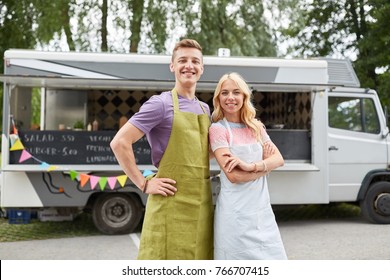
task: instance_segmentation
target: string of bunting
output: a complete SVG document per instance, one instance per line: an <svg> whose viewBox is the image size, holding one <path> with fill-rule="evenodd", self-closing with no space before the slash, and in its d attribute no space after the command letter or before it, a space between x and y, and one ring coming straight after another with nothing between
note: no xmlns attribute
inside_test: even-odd
<svg viewBox="0 0 390 280"><path fill-rule="evenodd" d="M113 190L118 182L121 187L124 187L127 180L127 175L123 175L107 177L102 177L79 172L74 170L68 170L70 177L72 181L76 180L80 182L80 186L83 187L89 182L92 190L94 190L98 184L102 191L106 189L107 183L111 190ZM22 150L21 155L19 159L19 164L31 158L40 163L40 167L47 170L49 172L56 170L60 167L52 165L37 158L27 151L24 146L20 138L17 130L12 119L13 132L10 136L10 140L11 144L10 151L17 151ZM149 170L143 170L143 176L146 177L154 173Z"/></svg>

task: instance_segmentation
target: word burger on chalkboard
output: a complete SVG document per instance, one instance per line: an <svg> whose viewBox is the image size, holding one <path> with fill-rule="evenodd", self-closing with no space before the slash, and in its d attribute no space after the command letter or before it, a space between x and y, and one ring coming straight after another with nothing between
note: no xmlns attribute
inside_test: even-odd
<svg viewBox="0 0 390 280"><path fill-rule="evenodd" d="M24 147L33 157L27 160L22 162L22 164L35 164L39 163L34 158L46 163L51 164L118 164L116 159L110 147L110 143L116 133L115 131L19 131L20 139ZM136 157L137 164L151 164L151 156L150 147L145 136L133 145L133 149ZM22 151L12 151L10 154L10 164L18 164Z"/></svg>

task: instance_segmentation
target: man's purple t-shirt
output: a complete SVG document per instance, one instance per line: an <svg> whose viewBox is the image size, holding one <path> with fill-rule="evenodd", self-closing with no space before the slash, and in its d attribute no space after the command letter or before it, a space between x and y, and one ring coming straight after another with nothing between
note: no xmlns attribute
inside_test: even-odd
<svg viewBox="0 0 390 280"><path fill-rule="evenodd" d="M140 110L130 118L129 122L146 134L147 139L150 145L151 149L152 162L157 168L167 146L172 129L173 115L173 110L172 95L170 91L168 92L162 92L161 94L153 96L141 106ZM205 111L210 117L210 111L209 106L205 103L197 100L197 98L190 100L178 95L179 105L180 111L187 112L191 112L197 114L204 114ZM202 107L200 106L199 101L202 105Z"/></svg>

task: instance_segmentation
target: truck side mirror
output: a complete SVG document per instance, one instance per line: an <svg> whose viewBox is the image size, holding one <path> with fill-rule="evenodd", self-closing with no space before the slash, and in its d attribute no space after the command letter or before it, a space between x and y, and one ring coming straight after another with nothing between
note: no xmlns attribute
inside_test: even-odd
<svg viewBox="0 0 390 280"><path fill-rule="evenodd" d="M387 126L383 129L382 133L382 137L385 138L386 138L389 133L389 128Z"/></svg>

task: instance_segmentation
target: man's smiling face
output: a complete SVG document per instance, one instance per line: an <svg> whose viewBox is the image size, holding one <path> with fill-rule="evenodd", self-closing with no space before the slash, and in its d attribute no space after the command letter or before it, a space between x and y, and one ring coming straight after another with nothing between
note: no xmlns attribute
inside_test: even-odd
<svg viewBox="0 0 390 280"><path fill-rule="evenodd" d="M203 73L203 62L202 55L201 51L195 48L179 48L176 52L172 62L171 61L170 68L171 72L175 73L176 80L180 82L184 86L193 84L197 82L200 78Z"/></svg>

